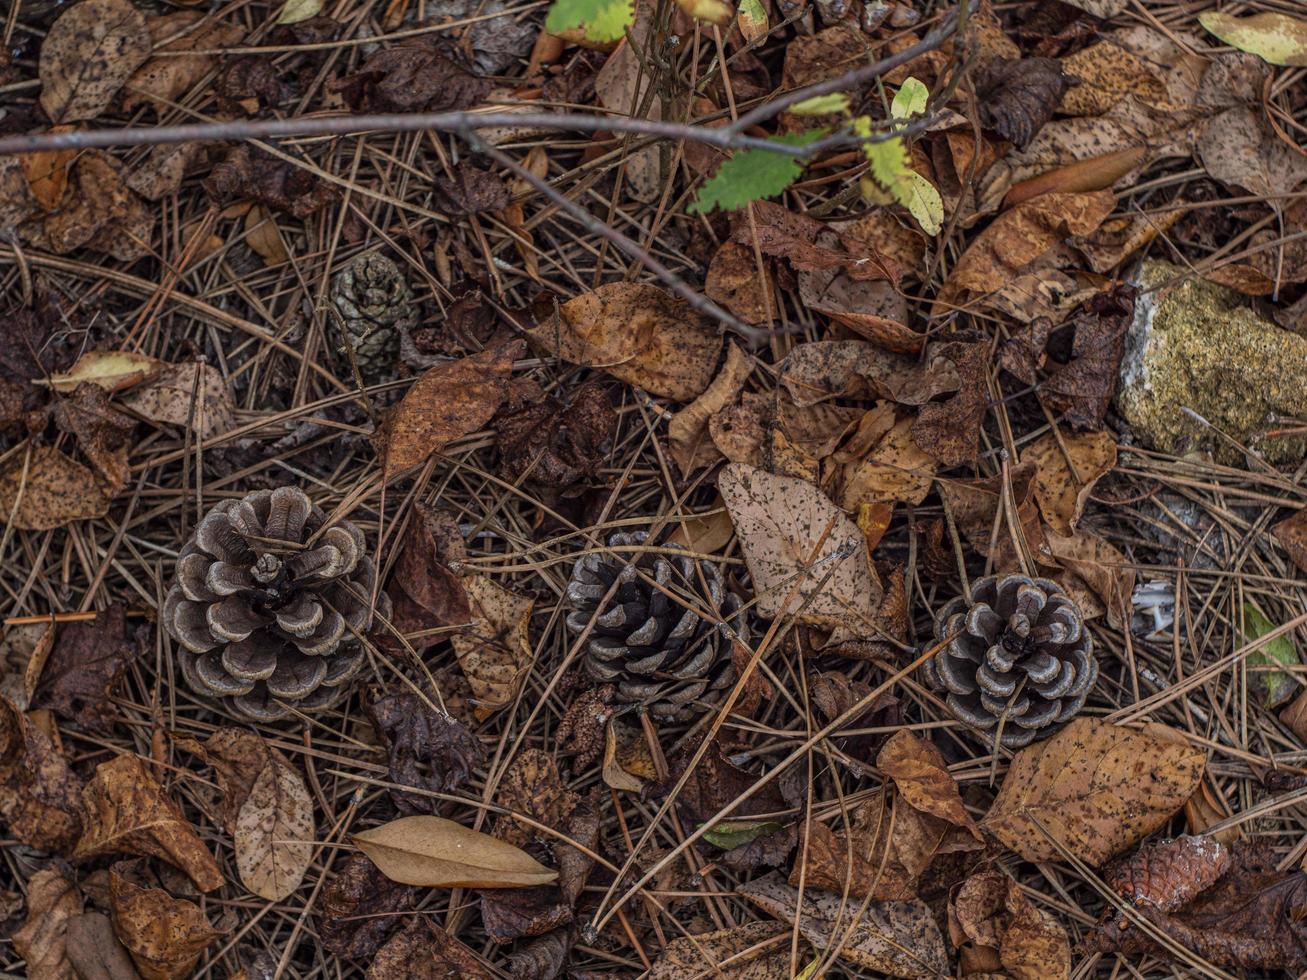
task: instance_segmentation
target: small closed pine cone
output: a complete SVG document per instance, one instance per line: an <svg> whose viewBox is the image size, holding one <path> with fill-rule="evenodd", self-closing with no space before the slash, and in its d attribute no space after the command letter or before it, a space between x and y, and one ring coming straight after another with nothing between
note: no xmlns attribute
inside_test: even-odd
<svg viewBox="0 0 1307 980"><path fill-rule="evenodd" d="M926 679L945 693L948 707L961 722L983 733L993 732L1002 722L1001 745L1016 749L1053 732L1080 711L1099 674L1091 636L1076 605L1057 582L1014 575L984 577L972 584L970 605L963 596L952 599L941 611L935 625L936 639L958 635L925 666Z"/></svg>
<svg viewBox="0 0 1307 980"><path fill-rule="evenodd" d="M373 616L370 604L376 573L361 530L345 520L324 528L325 515L299 488L286 486L219 503L202 519L178 557L175 581L164 602L160 620L180 646L179 661L184 679L198 693L222 698L233 713L251 721L274 721L292 713L328 709L349 693L349 682L364 665L364 653L356 637L370 628ZM379 594L376 608L388 617L389 599Z"/></svg>
<svg viewBox="0 0 1307 980"><path fill-rule="evenodd" d="M579 635L595 619L582 659L589 674L597 682L616 685L617 699L643 706L656 721L683 722L695 716L694 702L703 702L733 682L732 635L747 641L747 628L738 597L727 590L718 567L682 556L648 553L629 556L618 553L590 553L576 561L566 594L573 610L566 618L568 628ZM700 605L716 612L722 622L709 621L640 578L637 568L669 592L696 595ZM616 548L645 543L646 532L612 534L608 546ZM615 582L620 583L614 595L596 618L596 608Z"/></svg>
<svg viewBox="0 0 1307 980"><path fill-rule="evenodd" d="M343 353L346 345L352 348L364 381L372 384L390 377L399 351L401 334L414 326L418 318L418 309L407 280L393 261L380 253L371 252L358 255L336 274L332 282L331 296L347 336L336 340Z"/></svg>

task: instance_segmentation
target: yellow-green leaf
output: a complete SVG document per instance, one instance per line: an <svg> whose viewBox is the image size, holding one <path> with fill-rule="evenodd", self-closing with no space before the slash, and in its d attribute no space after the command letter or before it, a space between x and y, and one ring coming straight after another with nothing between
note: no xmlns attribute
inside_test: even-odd
<svg viewBox="0 0 1307 980"><path fill-rule="evenodd" d="M737 23L746 42L752 43L765 36L769 30L769 20L765 7L760 0L740 0Z"/></svg>
<svg viewBox="0 0 1307 980"><path fill-rule="evenodd" d="M287 0L277 19L276 24L294 24L317 16L323 8L323 0Z"/></svg>
<svg viewBox="0 0 1307 980"><path fill-rule="evenodd" d="M802 101L791 107L789 111L797 115L825 115L833 113L847 113L850 108L849 95L842 93L833 93L824 95L818 95Z"/></svg>
<svg viewBox="0 0 1307 980"><path fill-rule="evenodd" d="M558 34L579 27L584 27L585 36L591 41L604 42L621 39L634 21L634 9L633 0L555 0L546 18L545 27L551 33Z"/></svg>
<svg viewBox="0 0 1307 980"><path fill-rule="evenodd" d="M1242 18L1218 11L1205 11L1199 15L1200 22L1205 29L1226 43L1242 51L1253 54L1273 65L1307 67L1307 21L1276 12L1265 12Z"/></svg>
<svg viewBox="0 0 1307 980"><path fill-rule="evenodd" d="M875 183L888 192L894 200L906 207L927 234L936 235L941 230L943 221L943 203L938 192L929 181L911 168L906 145L901 136L882 141L864 143L863 148L870 165L870 171ZM855 122L855 131L862 135L862 128L859 120ZM865 128L869 133L869 121Z"/></svg>
<svg viewBox="0 0 1307 980"><path fill-rule="evenodd" d="M895 95L891 105L891 114L896 119L905 119L925 111L929 100L929 91L926 85L916 78L910 76L904 81L899 90Z"/></svg>
<svg viewBox="0 0 1307 980"><path fill-rule="evenodd" d="M117 392L154 377L161 371L162 363L150 356L128 351L91 351L82 355L68 372L50 375L48 383L55 391L70 392L82 383L93 383L110 392ZM33 379L34 383L45 383L44 379Z"/></svg>

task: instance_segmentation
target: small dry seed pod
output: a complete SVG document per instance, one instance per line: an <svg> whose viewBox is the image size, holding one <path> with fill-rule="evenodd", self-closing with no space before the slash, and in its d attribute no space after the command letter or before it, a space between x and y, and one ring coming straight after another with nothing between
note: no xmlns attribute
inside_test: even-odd
<svg viewBox="0 0 1307 980"><path fill-rule="evenodd" d="M180 645L179 661L185 682L197 693L223 699L232 713L251 721L275 721L296 711L311 712L332 707L346 696L366 658L357 637L373 625L371 599L376 573L361 530L345 520L324 528L325 515L299 488L286 486L219 503L203 519L177 558L176 577L161 610L162 625ZM377 611L388 617L390 600L382 593L377 599Z"/></svg>
<svg viewBox="0 0 1307 980"><path fill-rule="evenodd" d="M574 565L566 596L572 609L565 622L572 633L581 634L594 619L583 656L584 667L594 680L615 685L619 699L643 706L656 721L684 722L735 679L731 661L732 635L747 641L747 627L738 597L726 589L718 566L673 554L614 552L585 554ZM646 543L646 532L612 534L608 543L613 549ZM615 582L619 583L615 594L595 618L596 608ZM639 570L668 592L685 597L684 605L640 577ZM715 611L721 622L703 619L694 607Z"/></svg>
<svg viewBox="0 0 1307 980"><path fill-rule="evenodd" d="M970 605L963 596L952 599L941 611L934 626L937 640L957 634L924 668L928 682L946 694L946 702L956 718L970 727L991 737L1002 722L1001 744L1013 750L1052 733L1071 719L1082 707L1099 674L1092 639L1078 607L1057 582L1014 574L981 578L972 584Z"/></svg>
<svg viewBox="0 0 1307 980"><path fill-rule="evenodd" d="M341 318L332 333L345 358L350 356L342 350L347 345L352 349L364 381L370 384L393 377L402 334L417 323L419 310L407 281L395 262L380 253L371 252L358 255L336 274L331 284L331 298ZM346 336L339 336L342 326Z"/></svg>

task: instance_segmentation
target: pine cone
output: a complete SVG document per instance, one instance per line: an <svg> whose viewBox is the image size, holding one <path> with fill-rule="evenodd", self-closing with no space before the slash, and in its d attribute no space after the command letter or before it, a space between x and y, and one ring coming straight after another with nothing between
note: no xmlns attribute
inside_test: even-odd
<svg viewBox="0 0 1307 980"><path fill-rule="evenodd" d="M404 275L392 260L378 252L359 254L334 277L331 289L332 300L340 314L347 336L336 340L343 352L346 344L353 349L364 381L370 383L388 379L392 374L400 343L400 334L414 327L418 318L418 309Z"/></svg>
<svg viewBox="0 0 1307 980"><path fill-rule="evenodd" d="M726 589L718 566L685 557L646 553L629 556L613 553L587 554L576 562L566 595L573 608L566 621L569 630L579 634L588 626L599 603L616 580L621 583L590 632L583 660L587 671L597 682L616 684L618 699L643 705L656 720L671 722L687 721L695 714L693 702L705 700L734 681L731 659L731 635L747 640L747 628L738 597ZM637 568L672 593L695 595L703 607L716 611L724 622L717 626L641 579ZM645 543L646 532L616 533L608 540L611 548Z"/></svg>
<svg viewBox="0 0 1307 980"><path fill-rule="evenodd" d="M252 721L274 721L296 711L320 710L333 706L349 692L349 682L364 664L364 653L356 638L372 625L371 599L376 573L361 530L345 520L324 529L325 515L298 487L256 491L239 500L222 501L206 515L178 557L175 581L164 602L160 620L180 646L179 660L184 678L197 693L224 698L232 712ZM381 593L377 608L388 617L389 600Z"/></svg>
<svg viewBox="0 0 1307 980"><path fill-rule="evenodd" d="M971 585L972 604L958 596L944 607L935 623L936 639L959 633L924 669L929 682L947 693L947 704L957 719L980 732L991 732L1002 721L1001 745L1015 749L1051 733L1078 713L1099 675L1092 648L1092 638L1076 605L1056 582L1013 575L984 577Z"/></svg>

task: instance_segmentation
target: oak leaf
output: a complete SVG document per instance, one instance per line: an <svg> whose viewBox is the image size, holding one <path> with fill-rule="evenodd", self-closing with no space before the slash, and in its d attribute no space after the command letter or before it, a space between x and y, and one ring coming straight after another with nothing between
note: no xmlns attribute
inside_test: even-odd
<svg viewBox="0 0 1307 980"><path fill-rule="evenodd" d="M1205 752L1096 719L1081 717L1052 737L1024 748L1015 756L996 799L980 826L1028 861L1057 861L1062 853L1053 841L1095 867L1147 836L1180 809L1196 789L1205 769Z"/></svg>

